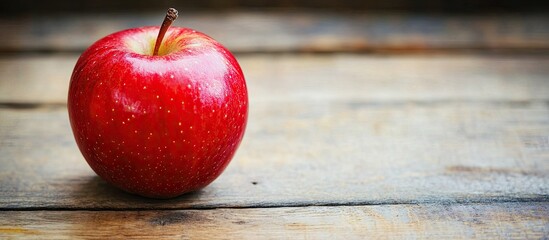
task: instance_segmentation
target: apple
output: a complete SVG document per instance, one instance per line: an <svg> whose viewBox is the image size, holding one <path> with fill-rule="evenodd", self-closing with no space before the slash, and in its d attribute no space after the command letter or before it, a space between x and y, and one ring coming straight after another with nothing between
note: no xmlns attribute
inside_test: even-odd
<svg viewBox="0 0 549 240"><path fill-rule="evenodd" d="M97 41L80 56L72 73L68 95L68 109L71 127L78 147L90 167L105 181L128 192L152 198L170 198L205 187L220 175L232 159L244 135L248 113L248 97L244 75L235 57L223 46L207 35L188 28L169 27L177 15L177 11L170 9L161 27L144 27L125 30L111 34Z"/></svg>

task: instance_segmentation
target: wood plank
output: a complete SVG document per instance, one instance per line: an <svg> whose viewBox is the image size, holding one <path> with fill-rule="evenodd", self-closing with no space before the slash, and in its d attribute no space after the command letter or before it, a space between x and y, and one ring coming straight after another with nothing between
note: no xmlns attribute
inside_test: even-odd
<svg viewBox="0 0 549 240"><path fill-rule="evenodd" d="M221 207L294 206L311 205L455 202L549 201L549 108L546 102L533 102L514 104L483 102L450 102L427 104L404 103L398 104L372 104L368 102L295 101L290 103L258 102L251 105L249 124L242 146L224 174L208 187L198 192L165 201L146 199L123 193L107 185L94 174L83 159L76 146L70 131L65 108L15 109L0 109L0 209L48 209L52 208L87 209L213 208Z"/></svg>
<svg viewBox="0 0 549 240"><path fill-rule="evenodd" d="M270 101L280 102L333 100L337 101L400 102L410 101L421 102L446 101L511 101L520 102L534 100L549 101L549 82L547 78L549 74L549 56L483 56L467 55L386 56L370 56L345 54L327 55L277 55L256 54L258 55L239 55L238 57L246 76L252 103ZM0 103L21 103L34 104L53 103L63 105L66 101L69 81L77 56L73 55L50 55L46 56L24 56L0 58Z"/></svg>
<svg viewBox="0 0 549 240"><path fill-rule="evenodd" d="M504 203L502 204L414 205L365 206L343 207L324 207L245 209L185 210L173 211L18 211L0 212L0 238L23 237L27 239L110 239L117 238L148 239L152 238L171 239L288 239L417 239L541 239L549 237L549 203Z"/></svg>
<svg viewBox="0 0 549 240"><path fill-rule="evenodd" d="M191 27L214 37L235 52L327 52L390 51L397 52L471 49L506 50L547 51L549 47L549 16L542 14L458 15L414 14L373 14L340 12L279 12L244 11L240 12L183 12L175 25ZM78 52L82 51L95 41L108 34L124 29L148 25L158 25L163 15L163 11L138 14L116 14L34 15L30 17L3 18L0 22L0 28L8 34L0 38L0 52L39 51L67 51Z"/></svg>

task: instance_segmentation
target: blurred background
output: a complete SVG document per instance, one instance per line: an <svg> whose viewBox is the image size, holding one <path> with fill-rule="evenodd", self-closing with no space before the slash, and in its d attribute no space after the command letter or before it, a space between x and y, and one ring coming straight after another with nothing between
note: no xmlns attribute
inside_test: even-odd
<svg viewBox="0 0 549 240"><path fill-rule="evenodd" d="M547 3L538 1L510 0L486 0L482 1L474 0L452 0L448 1L436 0L424 0L420 1L406 0L366 1L342 0L338 1L324 0L282 0L276 1L230 0L179 1L169 0L147 1L149 0L121 1L97 0L73 1L69 0L44 1L34 0L22 0L20 1L5 1L1 11L5 14L47 13L86 12L113 12L136 11L158 11L170 6L183 10L240 10L244 9L267 10L294 10L309 9L331 11L349 10L354 11L418 11L449 12L524 11L542 11L547 10Z"/></svg>
<svg viewBox="0 0 549 240"><path fill-rule="evenodd" d="M174 7L182 13L174 25L195 28L212 36L237 53L286 52L309 52L396 53L441 51L445 52L466 51L533 52L546 51L549 45L547 36L548 28L547 20L548 4L537 1L506 0L498 1L494 0L478 1L474 0L452 1L427 0L423 1L401 0L375 1L312 1L308 0L288 1L215 0L187 1L160 0L156 1L137 0L133 1L89 0L80 1L62 0L52 1L23 0L2 2L0 27L6 32L0 42L0 52L6 53L41 52L81 52L94 41L114 31L146 25L159 25L167 7Z"/></svg>

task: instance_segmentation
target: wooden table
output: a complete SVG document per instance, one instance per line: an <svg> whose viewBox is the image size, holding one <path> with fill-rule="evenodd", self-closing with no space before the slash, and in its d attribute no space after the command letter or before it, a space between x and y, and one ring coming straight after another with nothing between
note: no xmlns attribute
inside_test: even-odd
<svg viewBox="0 0 549 240"><path fill-rule="evenodd" d="M135 26L159 24L159 14L123 15L46 16L3 18L0 22L1 29L9 34L0 38L0 227L0 238L152 238L316 239L409 238L524 238L537 239L549 237L549 17L541 15L418 15L273 12L232 12L228 13L183 13L176 25L193 27L209 34L234 51L246 75L251 101L249 124L243 143L228 169L214 183L200 191L169 200L153 200L127 194L108 185L93 173L76 147L69 125L66 104L67 87L72 69L80 52L97 39L111 32Z"/></svg>

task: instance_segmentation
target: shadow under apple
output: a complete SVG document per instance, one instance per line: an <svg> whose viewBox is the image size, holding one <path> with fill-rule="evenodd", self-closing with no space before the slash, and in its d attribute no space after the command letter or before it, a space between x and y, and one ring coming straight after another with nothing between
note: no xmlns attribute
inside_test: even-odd
<svg viewBox="0 0 549 240"><path fill-rule="evenodd" d="M103 211L84 211L70 212L76 214L67 214L66 217L70 217L67 228L73 236L87 238L91 233L103 235L107 238L112 237L114 228L118 236L132 235L141 230L148 230L139 234L143 236L156 236L153 238L170 238L175 233L185 235L180 229L180 224L193 224L204 221L199 211L178 210L172 211L161 211L168 209L189 209L206 201L204 197L207 191L201 190L170 199L152 199L125 192L109 184L94 174L65 180L65 186L54 186L59 193L60 187L68 188L68 195L55 196L63 198L54 200L63 206L76 210L105 210ZM140 211L142 210L160 210L158 211ZM67 193L66 189L61 191Z"/></svg>
<svg viewBox="0 0 549 240"><path fill-rule="evenodd" d="M69 202L70 208L83 209L126 209L130 210L133 209L137 210L144 209L175 209L190 208L198 202L201 202L201 197L204 193L204 190L200 190L169 199L155 199L143 197L135 194L128 193L113 186L103 180L97 175L82 177L77 180L72 181L74 185L70 189L70 198L73 202Z"/></svg>

